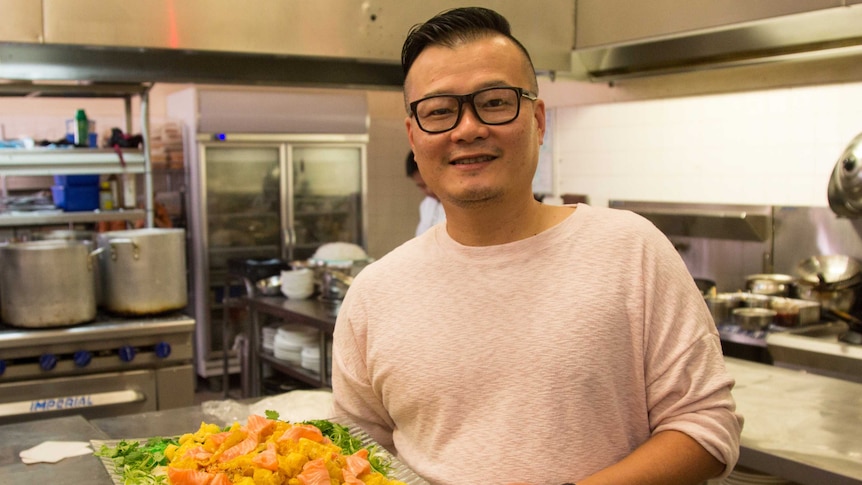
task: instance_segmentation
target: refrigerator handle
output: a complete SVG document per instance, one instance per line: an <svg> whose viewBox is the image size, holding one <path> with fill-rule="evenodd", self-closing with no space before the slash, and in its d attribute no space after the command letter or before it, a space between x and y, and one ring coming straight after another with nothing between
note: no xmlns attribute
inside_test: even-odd
<svg viewBox="0 0 862 485"><path fill-rule="evenodd" d="M284 252L285 260L289 262L294 261L294 249L296 242L296 235L294 230L292 226L289 226L284 229L283 233L284 239Z"/></svg>

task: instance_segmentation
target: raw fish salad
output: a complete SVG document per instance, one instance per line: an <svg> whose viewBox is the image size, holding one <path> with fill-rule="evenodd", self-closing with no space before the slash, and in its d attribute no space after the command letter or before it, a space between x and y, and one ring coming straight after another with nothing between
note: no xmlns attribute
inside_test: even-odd
<svg viewBox="0 0 862 485"><path fill-rule="evenodd" d="M235 423L226 429L214 424L202 423L197 432L184 434L178 439L151 438L146 444L122 441L115 447L102 446L95 455L108 458L113 462L116 474L122 476L124 484L215 485L339 485L405 485L402 481L386 478L390 471L389 460L375 445L363 446L361 441L351 435L345 426L326 420L318 420L294 423L279 420L277 412L267 411L266 416L250 415L246 425Z"/></svg>

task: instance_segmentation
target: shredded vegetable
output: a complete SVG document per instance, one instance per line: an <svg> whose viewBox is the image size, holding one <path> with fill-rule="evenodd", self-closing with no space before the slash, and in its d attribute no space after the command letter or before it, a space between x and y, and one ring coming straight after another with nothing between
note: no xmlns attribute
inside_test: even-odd
<svg viewBox="0 0 862 485"><path fill-rule="evenodd" d="M94 452L95 455L109 458L114 466L116 474L123 477L125 485L154 485L167 484L167 477L157 472L157 467L168 465L168 460L164 454L166 447L172 444L176 446L178 443L176 439L155 437L149 439L145 442L121 440L114 448L103 444L100 449Z"/></svg>

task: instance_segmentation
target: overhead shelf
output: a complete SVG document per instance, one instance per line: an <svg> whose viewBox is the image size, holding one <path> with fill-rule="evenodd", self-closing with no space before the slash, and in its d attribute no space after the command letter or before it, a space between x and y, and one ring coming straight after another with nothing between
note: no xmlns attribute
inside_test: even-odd
<svg viewBox="0 0 862 485"><path fill-rule="evenodd" d="M154 208L151 159L149 149L146 145L143 149L130 149L68 148L0 149L0 187L6 196L6 177L99 174L142 174L144 181L144 211L134 210L54 213L39 211L0 214L0 227L28 226L70 223L88 223L117 220L130 222L145 219L145 227L154 227ZM153 83L98 82L77 80L63 81L16 81L14 76L0 80L0 96L83 98L115 98L123 100L126 122L126 132L132 132L132 97L138 97L140 101L142 138L146 142L149 138L149 104L148 95Z"/></svg>
<svg viewBox="0 0 862 485"><path fill-rule="evenodd" d="M47 213L38 211L0 214L0 227L46 226L50 225L105 222L114 221L136 221L143 220L146 216L145 210L133 210L107 211L55 212Z"/></svg>
<svg viewBox="0 0 862 485"><path fill-rule="evenodd" d="M146 165L144 151L135 149L122 149L124 165L121 163L119 155L112 149L62 148L52 149L44 149L0 149L0 174L11 176L63 175L92 173L99 174L144 173Z"/></svg>
<svg viewBox="0 0 862 485"><path fill-rule="evenodd" d="M638 214L649 220L667 236L677 236L731 240L764 242L770 240L772 233L772 211L771 206L742 205L679 204L656 202L622 201L610 201L609 206L613 208L629 210Z"/></svg>

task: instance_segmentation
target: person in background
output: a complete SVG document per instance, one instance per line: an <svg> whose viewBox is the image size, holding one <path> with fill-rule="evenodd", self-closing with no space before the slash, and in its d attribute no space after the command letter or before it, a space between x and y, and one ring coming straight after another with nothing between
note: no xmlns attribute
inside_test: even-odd
<svg viewBox="0 0 862 485"><path fill-rule="evenodd" d="M460 8L444 12L410 30L402 50L407 135L426 183L442 202L448 220L395 249L359 272L345 297L335 325L333 357L333 413L355 422L418 474L433 484L640 485L700 484L710 478L729 474L738 459L742 421L731 393L735 380L726 372L716 326L692 278L669 240L645 219L631 212L585 205L546 205L534 199L531 186L545 129L545 105L539 97L535 72L526 49L511 34L507 19L485 8Z"/></svg>
<svg viewBox="0 0 862 485"><path fill-rule="evenodd" d="M433 192L428 187L425 183L420 172L412 151L410 151L406 158L406 170L407 176L413 180L418 188L425 194L425 198L421 202L419 207L420 219L416 229L416 236L420 235L436 224L445 220L445 212L439 200Z"/></svg>

